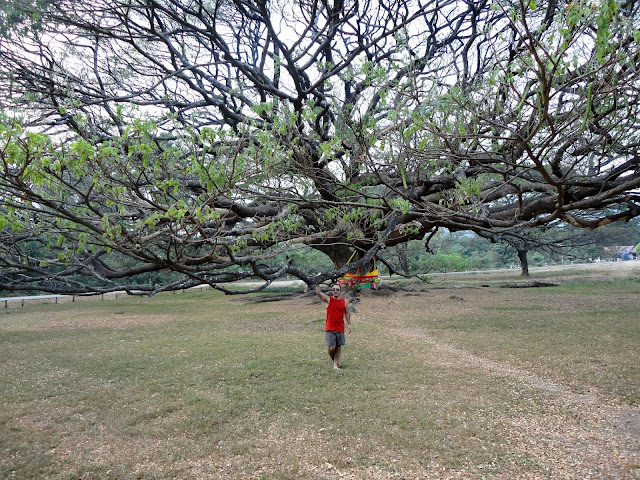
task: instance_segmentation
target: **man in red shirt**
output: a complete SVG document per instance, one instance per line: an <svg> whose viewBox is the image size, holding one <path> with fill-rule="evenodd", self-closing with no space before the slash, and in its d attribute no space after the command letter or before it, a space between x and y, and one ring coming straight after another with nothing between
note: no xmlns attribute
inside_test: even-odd
<svg viewBox="0 0 640 480"><path fill-rule="evenodd" d="M328 304L325 326L325 344L328 348L328 353L333 363L333 368L337 370L341 368L339 361L341 352L341 346L347 344L344 333L345 329L345 319L348 326L348 334L351 334L351 327L349 307L346 299L342 298L340 285L334 284L331 288L331 297L325 294L320 291L320 286L316 284L316 293L322 300Z"/></svg>

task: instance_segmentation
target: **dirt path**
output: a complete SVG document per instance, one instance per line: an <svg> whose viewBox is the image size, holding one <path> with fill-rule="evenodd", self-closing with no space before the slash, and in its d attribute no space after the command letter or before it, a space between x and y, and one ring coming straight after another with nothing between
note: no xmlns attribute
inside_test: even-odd
<svg viewBox="0 0 640 480"><path fill-rule="evenodd" d="M430 357L436 350L438 360L449 369L473 368L478 371L478 375L506 378L514 390L529 392L534 397L540 397L545 406L544 413L525 413L519 417L505 417L502 421L506 423L508 434L504 441L516 456L534 458L541 469L549 472L549 478L560 478L629 479L640 478L640 413L627 406L609 403L598 391L575 392L563 385L523 369L504 363L493 361L441 342L418 329L401 329L396 333L402 336L406 342L428 347Z"/></svg>

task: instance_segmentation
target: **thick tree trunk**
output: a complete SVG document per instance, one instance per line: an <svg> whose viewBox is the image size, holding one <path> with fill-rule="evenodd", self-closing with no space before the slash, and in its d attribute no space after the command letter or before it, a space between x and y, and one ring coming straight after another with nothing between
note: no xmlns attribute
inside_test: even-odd
<svg viewBox="0 0 640 480"><path fill-rule="evenodd" d="M529 271L528 260L527 256L528 250L520 249L518 249L517 252L521 265L521 276L528 277L530 276Z"/></svg>
<svg viewBox="0 0 640 480"><path fill-rule="evenodd" d="M338 269L345 265L349 260L353 252L351 248L344 244L330 244L326 245L314 245L315 249L320 251L325 254L330 258L333 263L335 268ZM357 260L357 257L354 257L354 260Z"/></svg>

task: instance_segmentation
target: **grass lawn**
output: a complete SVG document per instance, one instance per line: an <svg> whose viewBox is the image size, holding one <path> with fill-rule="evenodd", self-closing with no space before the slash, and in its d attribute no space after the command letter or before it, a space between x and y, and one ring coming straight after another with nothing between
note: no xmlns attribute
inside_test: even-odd
<svg viewBox="0 0 640 480"><path fill-rule="evenodd" d="M344 370L333 372L323 342L324 307L312 296L299 296L276 302L256 303L257 296L227 297L211 291L195 291L176 295L56 304L34 304L0 311L0 479L335 479L425 479L456 478L533 479L640 478L640 266L621 271L533 272L533 278L560 281L562 286L539 288L497 288L500 283L520 279L504 274L453 276L414 291L387 296L364 293L355 304L354 328L342 355Z"/></svg>

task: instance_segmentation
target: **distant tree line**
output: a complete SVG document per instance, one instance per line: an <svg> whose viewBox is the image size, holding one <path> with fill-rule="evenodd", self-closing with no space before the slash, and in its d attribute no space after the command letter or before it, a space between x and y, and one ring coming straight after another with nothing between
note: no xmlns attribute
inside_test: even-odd
<svg viewBox="0 0 640 480"><path fill-rule="evenodd" d="M425 250L425 240L417 240L384 249L377 265L381 275L412 276L424 274L505 268L522 268L515 245L505 241L491 241L472 232L452 232L443 228L429 239L430 250ZM538 232L540 237L534 240L529 237L528 262L531 267L576 262L592 262L598 259L610 260L611 254L605 251L605 247L622 246L640 246L640 222L635 219L627 223L614 223L589 231L567 225L557 226L545 232ZM320 252L305 246L298 246L278 255L276 261L292 261L309 276L331 268L331 260ZM176 271L148 272L137 277L141 285L163 284L181 280ZM132 261L125 256L120 256L121 268L126 268ZM94 279L95 286L100 287L100 279ZM0 290L0 296L11 295Z"/></svg>
<svg viewBox="0 0 640 480"><path fill-rule="evenodd" d="M444 229L437 232L429 241L430 250L425 249L425 240L416 240L400 245L384 249L381 257L385 261L378 261L377 265L381 274L387 275L391 272L395 274L411 276L421 274L502 268L521 268L521 262L518 256L518 247L526 249L529 266L538 266L576 262L592 262L598 259L609 260L612 255L605 251L605 247L622 246L634 246L640 244L640 223L635 219L627 223L612 223L592 231L585 230L564 224L555 226L544 231L527 232L527 237L520 237L523 244L516 246L513 240L488 239L468 231L454 232ZM296 249L285 254L309 274L326 269L329 265L329 260L323 255L309 249Z"/></svg>
<svg viewBox="0 0 640 480"><path fill-rule="evenodd" d="M432 253L425 252L424 243L416 241L408 243L406 251L399 250L392 255L387 252L388 257L394 258L395 263L402 263L401 256L406 255L406 265L411 273L447 272L499 268L521 268L521 262L518 256L518 249L507 242L492 242L471 232L450 232L445 230L438 233L431 242ZM541 232L542 237L533 242L528 252L528 263L532 266L540 266L573 262L592 262L598 259L609 260L611 255L604 251L605 247L620 246L636 246L640 241L640 227L637 222L611 224L591 232L565 225L550 232ZM554 239L563 239L562 243Z"/></svg>

